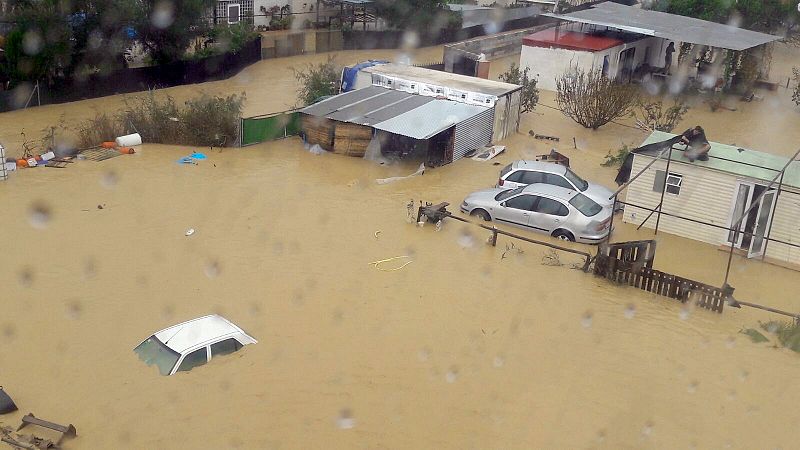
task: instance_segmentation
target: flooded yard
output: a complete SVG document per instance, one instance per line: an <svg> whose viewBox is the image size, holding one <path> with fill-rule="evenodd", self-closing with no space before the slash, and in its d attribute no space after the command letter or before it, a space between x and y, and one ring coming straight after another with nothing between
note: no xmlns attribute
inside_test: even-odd
<svg viewBox="0 0 800 450"><path fill-rule="evenodd" d="M99 162L81 161L61 170L20 170L0 185L3 290L0 326L0 380L21 411L0 417L0 424L16 426L24 413L76 425L79 437L64 448L700 448L792 448L800 436L793 412L800 399L796 381L800 357L791 351L751 343L739 330L776 317L755 310L727 308L721 315L606 281L570 268L577 258L560 252L560 266L543 265L544 248L500 238L496 248L486 245L488 231L453 221L419 227L407 220L408 201L450 202L454 211L467 193L495 184L501 165L548 152L552 146L569 156L575 172L612 188L615 170L599 166L607 152L647 137L628 120L587 131L555 111L553 93L543 92L536 112L524 115L518 134L504 142L509 150L491 163L463 160L396 183L379 185L375 179L412 174L415 163L385 167L360 159L309 153L296 137L239 149L205 150L209 158L194 165L175 163L194 149L171 145L144 145L139 152ZM165 378L139 360L131 350L153 332L188 319L217 312L236 323L260 342L188 372ZM789 156L800 139L799 115L783 89L753 103L737 103L737 110L712 113L700 103L678 128L702 123L710 139ZM164 90L182 100L202 90L212 93L247 92L246 115L283 110L293 104L294 83L289 67L326 58L316 55L258 62L230 80ZM798 272L736 257L730 281L740 299L800 312ZM727 254L707 245L659 233L655 267L719 286L723 279ZM20 128L38 130L66 114L70 123L121 105L121 96L0 114L0 140L14 153ZM649 239L653 234L616 221L615 239ZM379 271L370 262L405 255L413 262L396 271ZM397 52L342 52L340 62L397 56ZM562 138L554 145L528 137L528 130ZM414 53L421 62L436 60L441 47Z"/></svg>

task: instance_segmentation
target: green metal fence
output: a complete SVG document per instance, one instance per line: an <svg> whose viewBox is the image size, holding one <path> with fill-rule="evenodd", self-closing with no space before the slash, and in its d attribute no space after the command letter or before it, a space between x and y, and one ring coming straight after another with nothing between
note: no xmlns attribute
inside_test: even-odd
<svg viewBox="0 0 800 450"><path fill-rule="evenodd" d="M286 111L285 112L277 113L270 115L250 117L241 119L241 146L243 146L284 138L289 136L298 135L300 132L300 116L298 111Z"/></svg>

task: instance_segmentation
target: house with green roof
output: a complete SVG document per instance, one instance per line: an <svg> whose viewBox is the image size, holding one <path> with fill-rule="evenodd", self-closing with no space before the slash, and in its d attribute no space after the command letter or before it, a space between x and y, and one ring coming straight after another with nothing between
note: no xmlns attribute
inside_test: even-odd
<svg viewBox="0 0 800 450"><path fill-rule="evenodd" d="M657 146L633 151L631 175L641 174L631 182L627 189L623 221L654 229L658 220L658 230L719 246L728 246L732 243L749 257L800 267L800 162L794 161L782 172L790 158L733 146L712 142L708 160L691 162L683 156L683 145L677 144L667 151ZM674 138L674 134L655 131L643 142L642 147ZM662 214L654 213L661 201L663 191ZM737 229L733 226L746 213Z"/></svg>

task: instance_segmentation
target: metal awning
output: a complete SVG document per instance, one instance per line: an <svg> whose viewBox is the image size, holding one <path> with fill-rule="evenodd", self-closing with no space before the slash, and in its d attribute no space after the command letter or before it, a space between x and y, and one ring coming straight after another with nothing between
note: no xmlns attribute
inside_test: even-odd
<svg viewBox="0 0 800 450"><path fill-rule="evenodd" d="M699 19L622 5L617 3L604 2L587 9L566 14L547 13L542 15L567 21L614 28L638 34L663 38L675 41L739 51L781 39L781 37Z"/></svg>
<svg viewBox="0 0 800 450"><path fill-rule="evenodd" d="M416 139L428 139L445 130L476 115L486 111L485 107L471 105L450 101L436 99L412 110L372 126L376 129Z"/></svg>

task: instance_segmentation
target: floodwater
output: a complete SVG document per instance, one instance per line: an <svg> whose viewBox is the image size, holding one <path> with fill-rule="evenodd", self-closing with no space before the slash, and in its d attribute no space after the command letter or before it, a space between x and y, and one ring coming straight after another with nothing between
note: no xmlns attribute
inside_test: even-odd
<svg viewBox="0 0 800 450"><path fill-rule="evenodd" d="M138 153L101 162L81 161L64 169L26 169L0 184L3 283L0 322L0 380L21 411L0 417L0 425L17 425L23 413L77 426L79 437L65 448L609 448L793 448L800 437L797 425L799 355L767 344L755 345L737 331L777 317L755 310L727 308L721 315L604 281L569 267L579 258L559 253L560 266L545 265L546 249L500 237L497 248L484 244L489 232L456 222L445 222L441 230L408 222L408 201L460 203L467 192L494 184L500 166L465 160L392 184L378 185L374 179L413 173L414 163L385 168L360 159L308 153L296 138L239 149L215 150L196 166L174 163L193 149L146 144ZM223 313L260 342L186 373L164 378L138 360L131 349L155 330L208 313ZM628 126L610 124L593 133L543 105L523 118L521 133L507 140L508 152L495 159L502 164L548 152L553 145L529 138L527 130L562 138L555 146L569 157L576 172L611 186L615 171L598 166L607 151L645 139L644 133ZM790 155L798 141L797 113L780 90L734 111L711 113L698 106L681 126L702 122L711 140L770 143L756 148ZM168 90L177 98L204 89L215 92L248 90L248 112L263 106L277 110L293 103L287 60L270 60L254 65L230 81ZM739 298L800 312L797 272L735 257L731 280ZM718 285L722 282L727 255L709 246L660 233L656 267ZM119 97L0 114L0 140L13 139L17 127L35 129L66 113L72 121L91 115L94 108L118 108ZM406 255L414 262L394 271L379 271L370 262ZM653 233L617 223L619 239L649 238ZM393 52L356 52L340 55L348 60L392 56ZM318 55L291 59L299 64L325 57ZM542 93L542 104L554 106L553 95ZM391 261L380 268L399 268L403 261Z"/></svg>

